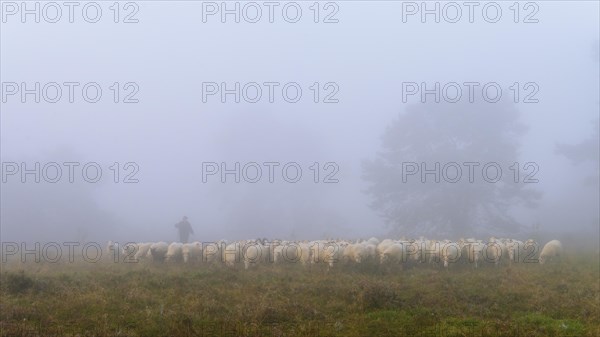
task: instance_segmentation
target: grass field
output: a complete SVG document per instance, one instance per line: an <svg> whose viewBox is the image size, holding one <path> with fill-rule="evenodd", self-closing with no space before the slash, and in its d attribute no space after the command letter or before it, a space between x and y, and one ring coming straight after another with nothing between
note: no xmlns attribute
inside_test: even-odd
<svg viewBox="0 0 600 337"><path fill-rule="evenodd" d="M142 263L131 264L104 262L92 263L3 263L0 281L0 327L2 336L322 336L600 336L600 265L598 256L591 252L568 256L558 263L546 265L530 264L473 269L471 265L453 266L448 272L439 267L422 265L402 270L385 270L375 265L339 266L331 271L316 265L309 270L299 265L274 266L264 265L248 270L227 268L222 266L201 266Z"/></svg>

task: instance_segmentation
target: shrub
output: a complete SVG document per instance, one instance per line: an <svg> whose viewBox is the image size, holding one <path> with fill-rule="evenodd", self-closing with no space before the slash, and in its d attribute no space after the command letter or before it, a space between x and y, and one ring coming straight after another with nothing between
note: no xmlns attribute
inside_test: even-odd
<svg viewBox="0 0 600 337"><path fill-rule="evenodd" d="M12 294L16 294L23 293L34 286L34 281L30 276L25 275L24 271L21 271L17 273L7 273L6 278L6 285L8 292Z"/></svg>

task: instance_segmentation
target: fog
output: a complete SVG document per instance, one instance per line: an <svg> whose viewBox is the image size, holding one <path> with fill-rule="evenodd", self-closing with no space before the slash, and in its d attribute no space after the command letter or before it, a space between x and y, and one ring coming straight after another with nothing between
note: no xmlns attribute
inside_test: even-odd
<svg viewBox="0 0 600 337"><path fill-rule="evenodd" d="M500 2L504 16L496 23L487 23L479 14L471 24L465 16L457 23L421 21L419 15L402 18L402 2L337 2L336 24L322 22L332 10L321 3L319 22L315 23L311 3L299 2L304 14L297 23L287 23L279 14L271 24L265 15L258 23L235 22L232 15L222 24L219 15L203 17L202 2L138 2L137 23L115 23L108 3L102 1L103 19L92 25L78 16L72 24L64 17L57 23L26 21L3 10L0 38L2 183L0 241L176 241L175 224L186 214L195 232L192 241L231 240L261 237L289 239L348 238L425 235L441 239L489 235L587 238L597 244L599 232L599 35L598 2L538 2L537 23L522 23L529 10L522 9L516 24L509 3ZM428 169L451 162L498 163L504 172L500 183L489 183L478 174L471 183L465 175L456 184L411 174L402 182L402 163L426 163ZM72 104L65 85L59 102L50 103L42 96L38 104L33 94L11 93L24 81L31 90L36 84L79 82ZM435 102L434 95L406 94L424 81L431 90L436 84L459 83L463 89L460 103ZM236 82L261 84L262 97L254 104L254 86L236 104L234 95L207 94L224 81L231 90ZM42 167L56 161L62 168L62 177L54 184L42 174L21 176L22 162L32 171L38 161ZM102 87L102 98L94 104L84 101L80 88L93 81ZM494 104L481 96L482 85L493 82L502 87L502 98ZM293 81L302 88L302 97L295 103L286 102L280 88ZM82 166L93 161L103 170L98 182L87 182L81 174ZM234 175L207 174L208 167L232 170L240 163L239 183ZM288 181L299 166L303 172L298 182L287 182L281 170L289 162ZM479 82L472 104L463 82ZM266 82L279 82L271 103ZM71 183L65 162L78 163ZM516 161L520 175L516 184L510 167ZM119 103L114 103L114 82L119 82ZM522 182L534 169L535 164L535 182ZM257 182L252 183L257 165L263 172ZM266 162L274 166L273 183ZM511 88L518 81L519 98ZM120 20L130 11L121 7Z"/></svg>

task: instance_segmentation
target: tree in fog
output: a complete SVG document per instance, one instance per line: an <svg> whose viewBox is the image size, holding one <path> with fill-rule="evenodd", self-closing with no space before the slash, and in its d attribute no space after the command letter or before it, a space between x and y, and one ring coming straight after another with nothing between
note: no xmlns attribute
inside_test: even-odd
<svg viewBox="0 0 600 337"><path fill-rule="evenodd" d="M597 190L600 186L599 176L600 172L600 134L599 130L600 126L598 118L592 122L593 126L592 135L577 144L557 144L555 149L556 153L564 156L570 160L572 164L579 165L587 162L594 166L592 169L593 173L583 178L583 183L588 186Z"/></svg>
<svg viewBox="0 0 600 337"><path fill-rule="evenodd" d="M373 196L372 208L380 213L396 235L432 235L438 237L445 235L463 236L487 233L503 233L514 232L520 229L520 225L510 213L512 206L535 207L541 195L535 188L535 183L523 183L535 181L536 163L525 168L525 163L518 160L519 139L528 129L518 121L519 113L514 105L501 101L497 103L417 104L410 107L388 126L382 137L383 150L379 152L376 160L364 162L363 177L369 184L366 192ZM423 168L433 171L439 162L439 175L429 174L423 175ZM496 163L489 167L484 180L483 167L488 163ZM501 168L501 175L497 176L495 170L496 164ZM419 169L417 173L409 175L409 170L415 170L415 163ZM473 175L470 171L469 164L473 169Z"/></svg>
<svg viewBox="0 0 600 337"><path fill-rule="evenodd" d="M591 121L593 128L592 133L588 138L577 144L565 144L561 143L556 145L555 152L560 155L562 155L569 159L573 165L580 165L587 162L591 164L593 173L591 175L584 177L583 183L597 191L600 186L600 182L599 178L600 172L600 120L597 118ZM592 48L593 53L592 57L596 64L600 63L599 42L597 39ZM594 116L598 114L598 108L593 112ZM597 67L594 72L598 73Z"/></svg>

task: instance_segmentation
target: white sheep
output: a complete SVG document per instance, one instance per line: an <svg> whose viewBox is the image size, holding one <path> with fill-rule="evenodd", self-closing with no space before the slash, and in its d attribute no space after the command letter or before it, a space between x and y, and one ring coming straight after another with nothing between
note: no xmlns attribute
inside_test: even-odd
<svg viewBox="0 0 600 337"><path fill-rule="evenodd" d="M329 268L333 267L335 263L339 262L342 258L344 253L344 246L335 241L317 240L319 241L314 241L309 245L311 252L312 256L311 263L327 263Z"/></svg>
<svg viewBox="0 0 600 337"><path fill-rule="evenodd" d="M461 256L461 249L458 243L449 241L450 240L445 240L442 244L440 250L441 259L443 260L443 264L445 268L448 268L450 262L455 262L459 260Z"/></svg>
<svg viewBox="0 0 600 337"><path fill-rule="evenodd" d="M137 261L145 259L152 256L150 252L150 249L152 245L152 243L138 243L137 245L137 249L133 258Z"/></svg>
<svg viewBox="0 0 600 337"><path fill-rule="evenodd" d="M202 245L200 242L196 241L195 242L183 244L182 249L182 253L183 261L184 263L193 262L201 262L202 258Z"/></svg>
<svg viewBox="0 0 600 337"><path fill-rule="evenodd" d="M524 244L523 242L518 240L508 239L505 243L508 253L509 264L512 264L514 262L518 262L519 260L519 256L523 253L524 249Z"/></svg>
<svg viewBox="0 0 600 337"><path fill-rule="evenodd" d="M166 254L168 250L169 246L166 242L158 242L151 244L150 249L150 253L152 257L153 261L164 261Z"/></svg>
<svg viewBox="0 0 600 337"><path fill-rule="evenodd" d="M267 260L268 258L268 248L260 243L261 242L254 240L246 242L246 244L242 246L241 251L245 269L247 269L251 266L256 265Z"/></svg>
<svg viewBox="0 0 600 337"><path fill-rule="evenodd" d="M372 237L366 241L368 242L368 243L372 245L376 246L380 243L379 239L375 238L376 237Z"/></svg>
<svg viewBox="0 0 600 337"><path fill-rule="evenodd" d="M359 264L365 261L369 258L370 254L369 249L370 245L366 242L364 243L359 243L348 245L344 250L344 256L348 257L352 261Z"/></svg>
<svg viewBox="0 0 600 337"><path fill-rule="evenodd" d="M240 243L238 242L234 242L226 246L225 249L221 251L222 257L222 261L224 261L227 266L231 267L235 266L236 263L240 261Z"/></svg>
<svg viewBox="0 0 600 337"><path fill-rule="evenodd" d="M106 247L107 255L111 256L118 255L121 251L120 245L118 242L108 241L108 242Z"/></svg>
<svg viewBox="0 0 600 337"><path fill-rule="evenodd" d="M402 244L398 243L393 243L386 246L385 250L381 253L380 258L380 264L398 264L403 265L401 264L404 260L404 248Z"/></svg>
<svg viewBox="0 0 600 337"><path fill-rule="evenodd" d="M342 261L346 263L348 263L355 260L354 259L353 252L355 244L352 243L347 246L346 246L342 255Z"/></svg>
<svg viewBox="0 0 600 337"><path fill-rule="evenodd" d="M376 261L377 259L377 245L371 244L367 244L365 247L367 251L366 261Z"/></svg>
<svg viewBox="0 0 600 337"><path fill-rule="evenodd" d="M336 242L330 242L329 244L324 247L324 253L325 260L328 264L328 267L331 268L342 259L343 254L346 246L340 244Z"/></svg>
<svg viewBox="0 0 600 337"><path fill-rule="evenodd" d="M370 243L367 241L362 241L360 242L344 244L343 249L343 256L342 258L348 262L357 263L364 263L368 259L370 254L369 249ZM376 246L374 249L376 250Z"/></svg>
<svg viewBox="0 0 600 337"><path fill-rule="evenodd" d="M208 264L212 264L218 262L222 262L218 260L221 256L221 252L226 246L226 244L223 240L218 242L204 243L202 246L202 255L201 257L203 262Z"/></svg>
<svg viewBox="0 0 600 337"><path fill-rule="evenodd" d="M429 262L430 264L439 263L442 259L442 245L440 241L436 240L429 240L424 243L425 248L425 252L423 253L424 257L422 260L423 261ZM429 257L427 260L427 256Z"/></svg>
<svg viewBox="0 0 600 337"><path fill-rule="evenodd" d="M404 250L405 257L404 258L405 262L409 261L418 262L422 261L424 255L422 250L426 248L424 242L412 240L409 241L405 240L399 240L395 242L401 244Z"/></svg>
<svg viewBox="0 0 600 337"><path fill-rule="evenodd" d="M556 240L553 240L545 244L540 254L539 261L540 264L544 264L546 261L550 260L554 260L562 255L562 245L560 241Z"/></svg>
<svg viewBox="0 0 600 337"><path fill-rule="evenodd" d="M284 241L279 244L273 246L271 253L273 254L272 259L273 264L289 263L294 263L301 262L302 260L303 251L302 244L293 242Z"/></svg>
<svg viewBox="0 0 600 337"><path fill-rule="evenodd" d="M489 241L484 247L482 251L485 259L493 262L495 266L498 266L503 258L508 258L508 250L506 246L499 240L492 237Z"/></svg>
<svg viewBox="0 0 600 337"><path fill-rule="evenodd" d="M301 253L300 260L301 264L306 267L310 264L311 258L311 250L308 242L300 242L299 244Z"/></svg>
<svg viewBox="0 0 600 337"><path fill-rule="evenodd" d="M320 263L322 259L322 246L328 241L322 240L317 240L313 241L308 242L309 251L310 261L311 264L316 263Z"/></svg>
<svg viewBox="0 0 600 337"><path fill-rule="evenodd" d="M284 251L286 248L284 245L280 244L271 244L270 247L272 255L272 260L273 264L281 264L286 261L284 261Z"/></svg>
<svg viewBox="0 0 600 337"><path fill-rule="evenodd" d="M381 257L381 256L385 250L388 246L394 244L394 241L390 239L384 239L377 245L377 249L376 250L377 256Z"/></svg>
<svg viewBox="0 0 600 337"><path fill-rule="evenodd" d="M136 253L138 252L141 243L140 243L129 242L124 244L120 245L121 249L121 252L123 256L123 259L130 262L134 261Z"/></svg>
<svg viewBox="0 0 600 337"><path fill-rule="evenodd" d="M180 261L182 258L182 250L183 244L179 242L172 242L168 247L167 253L166 253L165 257L165 261L168 262L173 262Z"/></svg>
<svg viewBox="0 0 600 337"><path fill-rule="evenodd" d="M474 263L476 269L478 266L479 262L484 257L482 252L485 247L481 240L477 240L476 242L468 241L462 243L461 252L461 256L466 256L468 263ZM469 240L471 239L466 239Z"/></svg>

